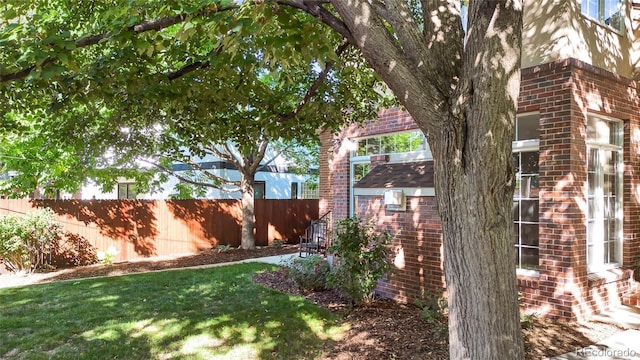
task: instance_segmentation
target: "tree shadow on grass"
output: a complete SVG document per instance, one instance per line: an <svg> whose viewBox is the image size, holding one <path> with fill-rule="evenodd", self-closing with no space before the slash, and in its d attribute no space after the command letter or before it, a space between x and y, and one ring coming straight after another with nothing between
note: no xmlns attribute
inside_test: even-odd
<svg viewBox="0 0 640 360"><path fill-rule="evenodd" d="M12 328L12 335L0 335L0 357L17 350L17 357L25 353L43 338L39 351L49 354L68 349L75 349L78 358L161 358L214 357L257 359L292 358L312 358L333 343L332 334L337 332L338 323L329 312L300 298L277 292L252 283L251 277L256 271L275 268L262 264L243 264L230 267L125 276L6 289L0 291L0 301L7 306L0 321L0 328ZM28 332L30 341L23 341Z"/></svg>

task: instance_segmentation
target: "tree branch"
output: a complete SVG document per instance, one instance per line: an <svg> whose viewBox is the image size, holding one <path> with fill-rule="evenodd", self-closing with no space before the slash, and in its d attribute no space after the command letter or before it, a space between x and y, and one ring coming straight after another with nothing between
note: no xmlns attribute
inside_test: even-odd
<svg viewBox="0 0 640 360"><path fill-rule="evenodd" d="M261 161L263 160L269 143L269 141L263 138L259 140L261 141L260 142L258 146L258 153L255 159L254 158L252 164L249 164L249 168L248 170L253 174L255 174L260 166Z"/></svg>
<svg viewBox="0 0 640 360"><path fill-rule="evenodd" d="M441 93L451 96L451 91L458 86L462 65L464 34L460 17L460 0L441 0L424 2L425 9L423 9L429 16L425 18L423 32L423 43L426 44L424 57L429 59L427 71L429 77ZM438 21L431 20L432 17L436 17Z"/></svg>
<svg viewBox="0 0 640 360"><path fill-rule="evenodd" d="M206 61L204 62L200 61L196 61L196 62L186 65L178 70L174 72L170 72L165 74L169 81L175 80L189 73L199 69L207 69L210 65L210 61ZM207 54L207 58L213 54L218 55L223 51L223 46L219 44L219 46Z"/></svg>
<svg viewBox="0 0 640 360"><path fill-rule="evenodd" d="M386 6L382 1L378 0L372 0L371 3L372 7L379 16L388 21L391 22L389 18L390 18L389 11Z"/></svg>
<svg viewBox="0 0 640 360"><path fill-rule="evenodd" d="M340 34L351 44L355 44L356 42L351 32L344 22L322 6L320 5L330 3L332 2L328 0L273 0L277 4L294 8L301 10L317 18L318 20L327 25Z"/></svg>
<svg viewBox="0 0 640 360"><path fill-rule="evenodd" d="M20 71L0 76L0 83L5 82L17 80L27 77L27 76L38 67L34 65ZM44 60L40 66L43 67L55 62L58 60L55 56Z"/></svg>
<svg viewBox="0 0 640 360"><path fill-rule="evenodd" d="M221 145L223 145L224 150L228 156L228 160L236 166L236 168L240 169L244 167L244 163L243 159L239 159L230 147L228 142L225 142Z"/></svg>
<svg viewBox="0 0 640 360"><path fill-rule="evenodd" d="M197 60L196 62L186 65L178 70L171 72L165 73L165 75L169 81L175 80L189 73L199 69L205 69L209 67L210 63L209 61L202 62Z"/></svg>
<svg viewBox="0 0 640 360"><path fill-rule="evenodd" d="M398 43L398 35L389 31L388 24L372 7L369 0L332 0L331 3L353 35L356 40L355 44L361 51L367 61L380 76L410 113L419 120L421 129L436 129L441 128L442 117L441 113L448 100L429 76L425 76L426 71L415 67L419 64L426 65L408 58ZM436 79L442 78L442 74L433 74ZM422 60L429 61L429 57ZM434 3L442 0L433 0ZM422 48L428 45L421 44ZM443 57L439 53L437 57Z"/></svg>
<svg viewBox="0 0 640 360"><path fill-rule="evenodd" d="M209 151L212 153L216 156L223 160L226 160L232 162L232 157L228 154L221 151L217 148L214 146L203 146L205 150Z"/></svg>
<svg viewBox="0 0 640 360"><path fill-rule="evenodd" d="M379 15L387 20L394 30L394 34L397 38L404 52L413 64L411 65L418 70L423 70L429 65L423 60L428 58L425 53L427 48L424 45L424 39L419 27L414 19L410 8L405 0L386 0L384 6L384 13ZM373 6L376 10L381 6ZM429 18L424 21L431 21Z"/></svg>
<svg viewBox="0 0 640 360"><path fill-rule="evenodd" d="M192 167L194 170L198 171L208 178L215 182L222 184L233 185L239 187L240 183L236 181L229 180L214 174L201 167L199 164L193 161L188 157L184 156L183 159L173 159L182 162ZM211 187L221 188L212 184Z"/></svg>
<svg viewBox="0 0 640 360"><path fill-rule="evenodd" d="M187 14L181 14L157 19L144 21L127 28L136 35L146 32L153 31L158 31L193 18L206 16L212 13L217 13L231 10L238 8L238 4L222 8L207 6L197 11L194 16ZM102 34L92 35L76 40L75 43L76 48L82 48L98 44L102 40L110 38L113 34L110 32ZM27 77L29 74L39 67L33 64L32 66L16 72L0 75L0 83L17 80ZM58 61L58 57L49 57L39 66L42 67Z"/></svg>
<svg viewBox="0 0 640 360"><path fill-rule="evenodd" d="M265 168L268 166L284 153L286 150L293 146L293 143L291 143L287 145L287 146L277 153L270 159L266 162L260 166L259 165L258 170L264 168Z"/></svg>
<svg viewBox="0 0 640 360"><path fill-rule="evenodd" d="M281 116L282 120L287 120L292 118L296 116L309 101L312 97L316 95L319 88L326 79L329 73L333 67L335 63L331 61L329 61L325 64L325 68L320 72L318 76L314 82L308 90L303 98L294 110L287 114ZM350 45L346 40L337 48L336 53L339 57L346 49Z"/></svg>
<svg viewBox="0 0 640 360"><path fill-rule="evenodd" d="M169 169L162 165L142 158L142 161L151 165L157 168L162 171L167 173L175 177L181 181L192 185L199 186L203 186L208 187L215 188L222 191L231 192L239 191L239 182L227 180L209 172L202 168L198 165L194 163L188 162L184 162L195 168L206 176L213 179L218 179L220 184L232 185L238 187L238 189L225 189L225 188L215 184L202 182L193 180L178 174L176 171Z"/></svg>

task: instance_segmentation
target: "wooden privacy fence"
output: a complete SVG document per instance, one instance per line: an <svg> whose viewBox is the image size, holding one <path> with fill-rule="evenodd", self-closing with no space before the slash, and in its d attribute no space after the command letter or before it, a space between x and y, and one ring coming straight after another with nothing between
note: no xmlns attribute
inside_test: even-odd
<svg viewBox="0 0 640 360"><path fill-rule="evenodd" d="M119 252L117 260L128 260L142 257L191 253L221 245L240 246L242 211L240 200L24 200L0 199L0 214L23 214L31 212L36 208L49 208L54 211L63 230L85 240L98 250L104 251L110 246L114 246ZM287 242L297 243L299 235L304 233L311 220L318 218L318 200L268 200L255 200L255 237L257 246L267 246L277 239Z"/></svg>

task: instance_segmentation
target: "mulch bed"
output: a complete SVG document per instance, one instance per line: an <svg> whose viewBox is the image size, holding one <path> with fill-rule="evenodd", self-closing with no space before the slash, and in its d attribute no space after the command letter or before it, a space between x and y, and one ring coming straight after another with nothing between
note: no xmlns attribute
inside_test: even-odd
<svg viewBox="0 0 640 360"><path fill-rule="evenodd" d="M294 281L286 277L280 271L257 273L253 278L254 282L287 293L303 296L313 302L341 316L351 326L346 335L320 359L368 360L373 359L448 359L448 339L446 334L438 331L421 316L419 307L408 304L400 304L387 299L378 298L373 303L360 307L351 307L348 300L340 295L336 290L312 291L300 289ZM623 329L610 324L590 322L578 323L566 323L532 316L530 326L523 330L526 359L542 359L570 352L590 345Z"/></svg>
<svg viewBox="0 0 640 360"><path fill-rule="evenodd" d="M284 276L278 271L255 274L253 281L287 293L303 296L339 315L349 326L346 336L329 349L325 349L325 354L319 359L352 359L356 360L385 359L448 359L448 342L446 336L436 330L424 319L420 316L420 309L412 305L400 304L384 299L377 299L371 304L361 307L350 307L348 301L334 290L326 291L303 291L291 280ZM109 266L95 265L67 269L49 274L36 274L31 277L23 277L23 284L36 283L100 276L107 276L237 261L252 258L287 254L297 252L297 245L286 245L282 247L264 247L253 250L231 249L222 253L214 249L206 250L194 255L172 258L152 258L139 261L116 263ZM538 318L534 318L532 328L523 331L527 359L539 359L572 351L589 345L621 329L612 325L597 323L562 323ZM0 275L0 284L5 279L14 275ZM38 279L39 275L48 275Z"/></svg>

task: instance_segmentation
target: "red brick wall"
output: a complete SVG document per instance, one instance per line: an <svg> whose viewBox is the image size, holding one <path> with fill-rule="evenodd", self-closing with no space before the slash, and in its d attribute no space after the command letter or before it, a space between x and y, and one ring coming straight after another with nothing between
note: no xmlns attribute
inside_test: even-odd
<svg viewBox="0 0 640 360"><path fill-rule="evenodd" d="M379 118L368 121L360 125L353 125L343 130L336 136L327 131L321 134L320 174L320 213L325 214L324 209L332 211L334 221L349 217L349 176L350 166L349 162L350 152L353 148L353 144L350 140L356 138L372 136L388 133L418 129L417 125L410 115L399 108L383 109L379 113Z"/></svg>
<svg viewBox="0 0 640 360"><path fill-rule="evenodd" d="M333 192L333 179L332 175L334 171L333 168L333 154L334 150L333 141L333 133L330 131L324 131L320 133L321 146L319 154L319 213L321 216L333 210L333 201L334 197Z"/></svg>
<svg viewBox="0 0 640 360"><path fill-rule="evenodd" d="M587 112L624 120L624 233L623 243L624 265L628 267L640 258L640 172L640 139L640 106L635 82L623 78L573 59L569 59L522 70L522 79L518 113L538 112L540 116L540 268L538 276L519 276L518 282L525 302L531 310L546 316L570 319L603 310L611 304L619 303L623 294L631 287L628 271L611 271L599 274L588 274L586 260L586 135ZM381 206L381 197L359 197L359 214L364 217L375 216L380 226L398 231L394 246L396 263L402 251L404 267L395 273L390 282L384 283L379 290L388 296L403 301L410 301L424 291L438 291L444 284L440 262L440 249L442 238L434 198L408 198L407 212L388 212ZM380 118L361 127L350 127L334 137L329 156L330 179L321 195L332 208L336 219L348 217L349 185L349 139L417 128L410 116L396 108L380 112Z"/></svg>
<svg viewBox="0 0 640 360"><path fill-rule="evenodd" d="M584 126L587 112L609 116L624 121L623 151L624 155L623 202L624 211L623 238L623 264L629 266L640 258L640 217L638 217L640 209L640 195L637 191L640 180L640 175L636 170L640 164L640 154L637 149L640 144L639 132L640 119L639 115L640 107L636 83L601 69L573 60L573 87L574 101L572 114L576 122L583 124L578 133L584 134ZM580 253L576 254L581 260L575 270L577 283L583 294L586 288L587 295L583 298L577 292L575 312L579 314L586 314L606 308L609 303L614 304L621 302L621 293L630 287L629 272L612 271L595 274L586 274L586 232L580 239ZM571 154L577 164L575 172L578 179L585 179L586 165L578 159L586 152L586 146L577 140L577 151ZM602 295L606 292L607 296Z"/></svg>
<svg viewBox="0 0 640 360"><path fill-rule="evenodd" d="M389 232L394 235L392 246L392 257L393 271L388 281L382 281L378 287L377 291L384 296L402 302L412 302L416 299L422 299L425 294L441 295L445 286L442 264L442 232L435 197L407 197L407 211L389 211L384 208L382 196L358 196L358 215L364 219L374 219L378 227Z"/></svg>
<svg viewBox="0 0 640 360"><path fill-rule="evenodd" d="M577 198L584 198L583 191L584 178L575 178L576 167L584 167L584 140L581 145L571 141L572 137L585 122L572 117L572 81L570 68L564 63L554 63L523 70L518 113L537 111L540 117L539 180L540 188L539 267L539 277L520 277L519 282L525 303L531 307L533 311L554 317L571 317L573 302L573 273L577 263L585 260L578 255L586 250L584 243L585 234L584 217ZM581 153L581 160L574 159L572 154Z"/></svg>
<svg viewBox="0 0 640 360"><path fill-rule="evenodd" d="M635 191L640 180L634 169L638 167L640 136L638 129L638 100L635 82L573 59L568 59L523 70L518 113L537 111L540 115L540 269L538 277L519 277L519 283L525 301L534 311L551 317L576 318L604 310L610 305L620 303L621 295L630 290L629 272L616 270L600 274L588 274L586 252L586 126L588 113L601 114L624 121L624 217L623 243L624 265L629 266L640 256L639 226L639 194Z"/></svg>

